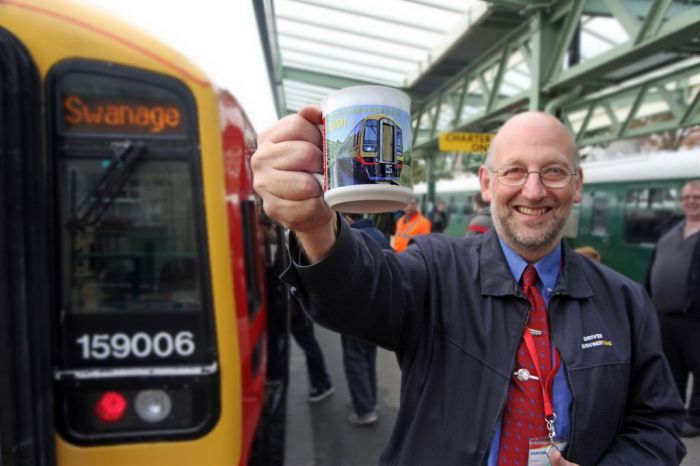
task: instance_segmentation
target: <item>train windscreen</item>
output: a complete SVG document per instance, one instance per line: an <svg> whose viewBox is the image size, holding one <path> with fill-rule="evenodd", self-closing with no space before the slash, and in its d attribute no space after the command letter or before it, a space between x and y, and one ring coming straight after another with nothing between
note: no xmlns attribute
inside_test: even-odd
<svg viewBox="0 0 700 466"><path fill-rule="evenodd" d="M70 267L68 271L69 304L66 310L71 313L182 311L197 311L201 309L200 270L196 237L191 174L187 162L167 160L133 161L135 166L122 185L109 190L104 187L106 179L118 169L112 166L120 163L114 156L91 159L66 159L63 184L66 188L67 208L63 210L69 247Z"/></svg>

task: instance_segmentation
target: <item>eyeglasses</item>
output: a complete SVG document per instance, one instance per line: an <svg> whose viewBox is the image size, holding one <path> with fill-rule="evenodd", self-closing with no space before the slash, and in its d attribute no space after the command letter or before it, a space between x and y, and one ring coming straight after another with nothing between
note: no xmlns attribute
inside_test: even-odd
<svg viewBox="0 0 700 466"><path fill-rule="evenodd" d="M696 202L700 201L700 195L698 194L694 194L692 195L684 195L680 198L682 202L688 201L692 200L692 201Z"/></svg>
<svg viewBox="0 0 700 466"><path fill-rule="evenodd" d="M541 182L545 187L552 188L564 188L569 182L572 176L576 176L576 172L572 172L562 167L551 167L536 171L529 171L522 167L508 167L497 169L488 168L491 172L496 174L498 182L506 186L517 187L521 187L525 185L531 173L537 173Z"/></svg>

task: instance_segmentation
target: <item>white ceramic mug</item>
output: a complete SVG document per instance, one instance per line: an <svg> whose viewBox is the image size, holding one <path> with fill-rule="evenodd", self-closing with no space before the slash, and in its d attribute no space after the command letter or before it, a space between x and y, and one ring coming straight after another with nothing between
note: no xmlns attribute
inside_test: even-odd
<svg viewBox="0 0 700 466"><path fill-rule="evenodd" d="M410 98L404 93L393 88L378 86L358 86L338 90L325 97L322 102L323 118L323 139L324 197L329 206L338 211L353 213L366 213L396 211L404 208L413 196L412 185Z"/></svg>

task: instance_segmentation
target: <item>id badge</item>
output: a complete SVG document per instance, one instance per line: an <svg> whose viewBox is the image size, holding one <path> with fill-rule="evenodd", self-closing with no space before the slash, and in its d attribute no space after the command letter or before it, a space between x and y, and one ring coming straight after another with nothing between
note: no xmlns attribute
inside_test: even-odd
<svg viewBox="0 0 700 466"><path fill-rule="evenodd" d="M561 452L566 446L568 442L564 439L559 439L555 438L553 446L550 442L549 437L538 437L529 439L528 466L551 466L547 454L547 453L550 446L555 447Z"/></svg>

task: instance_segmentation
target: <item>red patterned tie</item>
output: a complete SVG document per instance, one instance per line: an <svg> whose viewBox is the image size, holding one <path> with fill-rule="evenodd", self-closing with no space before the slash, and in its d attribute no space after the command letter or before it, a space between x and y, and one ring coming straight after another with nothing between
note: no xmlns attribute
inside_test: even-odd
<svg viewBox="0 0 700 466"><path fill-rule="evenodd" d="M530 378L512 376L505 410L503 415L498 460L498 466L509 465L525 466L528 462L529 438L547 437L541 384L548 378L551 368L551 357L549 333L544 300L536 287L537 273L533 265L528 265L523 274L522 279L523 291L532 305L527 326L533 335L543 381ZM517 352L515 372L525 368L531 374L536 376L537 372L523 340Z"/></svg>

